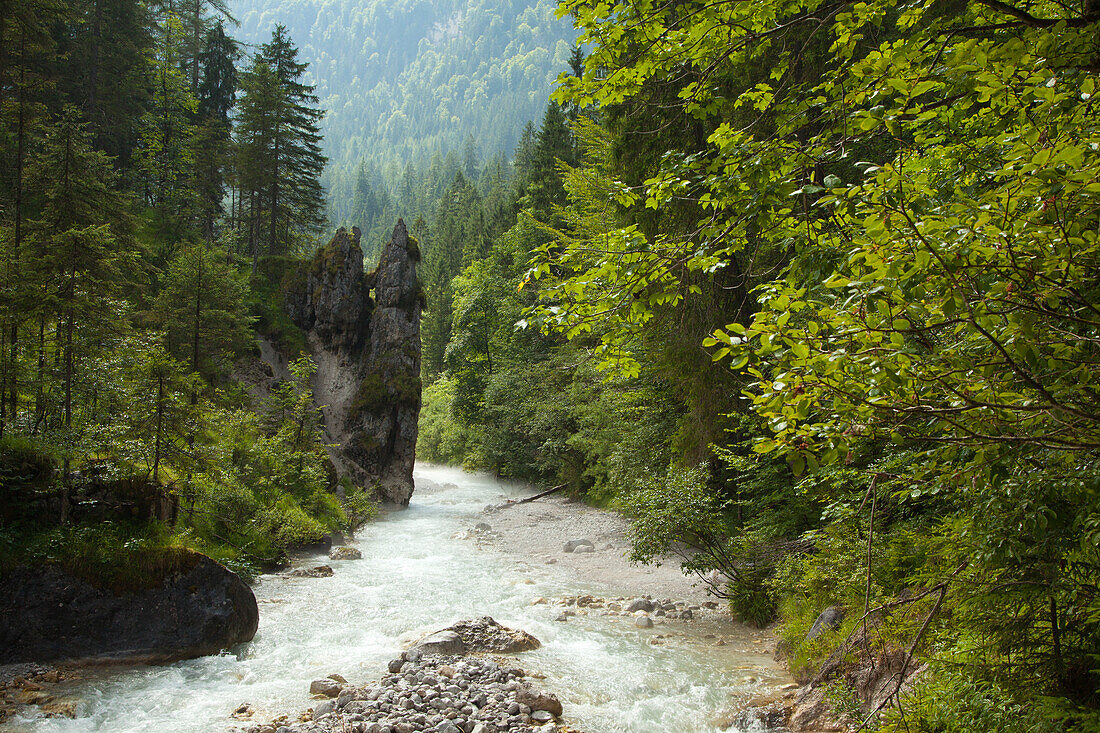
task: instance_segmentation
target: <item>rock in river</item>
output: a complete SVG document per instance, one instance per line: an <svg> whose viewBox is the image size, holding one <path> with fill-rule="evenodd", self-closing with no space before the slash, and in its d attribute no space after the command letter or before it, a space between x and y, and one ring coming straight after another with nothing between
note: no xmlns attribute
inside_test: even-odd
<svg viewBox="0 0 1100 733"><path fill-rule="evenodd" d="M329 565L320 565L312 568L301 568L294 570L289 573L290 577L315 578L330 577L335 573Z"/></svg>
<svg viewBox="0 0 1100 733"><path fill-rule="evenodd" d="M0 663L27 661L116 661L158 663L213 654L254 636L258 623L258 608L253 592L239 577L206 556L186 550L174 550L158 559L159 570L148 572L147 577L112 586L77 577L56 566L29 568L21 565L0 578Z"/></svg>
<svg viewBox="0 0 1100 733"><path fill-rule="evenodd" d="M485 616L476 619L460 621L448 628L459 635L468 653L515 653L539 648L541 644L538 639L527 632L502 626L491 617Z"/></svg>
<svg viewBox="0 0 1100 733"><path fill-rule="evenodd" d="M489 616L484 616L479 618L461 621L447 628L428 635L417 642L404 653L405 660L414 661L425 655L457 655L473 653L515 653L538 648L541 644L538 639L527 632L502 626Z"/></svg>
<svg viewBox="0 0 1100 733"><path fill-rule="evenodd" d="M461 637L453 631L447 630L442 630L429 635L423 638L410 648L409 652L420 653L416 657L427 655L449 655L465 653L466 649Z"/></svg>
<svg viewBox="0 0 1100 733"><path fill-rule="evenodd" d="M356 548L346 546L334 548L328 553L331 560L353 560L362 558L362 553Z"/></svg>
<svg viewBox="0 0 1100 733"><path fill-rule="evenodd" d="M387 674L380 681L360 687L347 685L337 699L314 704L312 716L303 715L297 723L284 719L278 724L256 724L242 729L247 733L392 733L527 733L568 730L547 723L562 714L561 704L556 697L535 687L521 670L506 667L496 661L474 657L429 657L405 663L400 672Z"/></svg>
<svg viewBox="0 0 1100 733"><path fill-rule="evenodd" d="M310 687L310 694L331 698L337 697L340 693L341 689L341 683L331 678L325 678L312 681Z"/></svg>

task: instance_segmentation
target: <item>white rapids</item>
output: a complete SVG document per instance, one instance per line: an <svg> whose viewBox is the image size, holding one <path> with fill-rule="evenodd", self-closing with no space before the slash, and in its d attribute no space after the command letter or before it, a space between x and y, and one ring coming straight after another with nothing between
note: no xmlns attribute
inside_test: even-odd
<svg viewBox="0 0 1100 733"><path fill-rule="evenodd" d="M659 645L649 643L660 628L642 631L626 620L592 615L554 621L561 609L531 603L535 598L607 592L596 586L580 587L565 569L554 565L536 566L453 535L474 525L485 506L532 493L529 488L457 469L420 464L416 471L416 490L408 510L394 512L363 528L355 545L363 554L363 560L333 561L319 557L336 571L331 578L305 579L266 575L253 587L260 605L260 625L254 640L223 654L163 666L88 670L62 693L78 701L76 719L16 718L8 723L13 731L137 733L193 733L232 730L249 724L232 720L231 713L244 702L257 711L252 720L262 722L286 713L293 720L310 705L309 681L338 672L357 685L379 678L410 636L447 626L459 619L488 615L504 625L528 630L543 642L542 649L517 655L517 666L546 676L538 682L562 699L567 723L587 733L709 732L723 730L722 714L748 698L774 691L788 681L765 653L754 651L750 634L726 623L723 631L730 644L716 648L693 623L682 624Z"/></svg>

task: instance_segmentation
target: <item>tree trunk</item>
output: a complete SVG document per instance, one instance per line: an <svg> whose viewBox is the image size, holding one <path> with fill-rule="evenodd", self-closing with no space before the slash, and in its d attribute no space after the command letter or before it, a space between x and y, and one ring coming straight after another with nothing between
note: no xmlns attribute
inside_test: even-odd
<svg viewBox="0 0 1100 733"><path fill-rule="evenodd" d="M159 476L159 467L161 459L162 443L162 432L164 409L164 401L165 397L164 388L164 375L158 371L157 378L156 428L155 429L155 444L152 477L154 486L158 492L160 485Z"/></svg>
<svg viewBox="0 0 1100 733"><path fill-rule="evenodd" d="M26 124L26 57L26 29L20 32L20 81L18 86L17 115L17 143L14 200L13 204L14 224L14 237L12 258L13 266L13 283L19 284L21 277L20 259L23 234L23 176L26 142L25 128ZM9 419L14 422L17 418L18 402L18 346L19 328L18 319L13 312L11 319L9 337L10 366L7 385L9 390ZM5 398L0 393L0 400Z"/></svg>
<svg viewBox="0 0 1100 733"><path fill-rule="evenodd" d="M276 249L277 233L277 217L279 197L279 182L278 178L279 166L279 131L277 122L274 138L273 159L273 167L271 185L271 201L269 244L269 255L283 254Z"/></svg>
<svg viewBox="0 0 1100 733"><path fill-rule="evenodd" d="M193 95L198 96L199 78L199 57L201 41L201 22L202 0L194 0L192 32L192 51L194 55L191 60L191 91Z"/></svg>
<svg viewBox="0 0 1100 733"><path fill-rule="evenodd" d="M87 119L91 121L94 129L96 129L96 117L98 101L98 84L100 47L102 40L102 0L96 0L95 4L92 34L93 39L90 58L88 64L88 94L85 112Z"/></svg>
<svg viewBox="0 0 1100 733"><path fill-rule="evenodd" d="M70 279L68 287L68 304L66 316L65 338L64 373L64 423L66 439L68 446L63 464L62 501L60 522L63 526L67 523L71 481L71 463L70 458L72 446L72 385L74 369L73 342L75 314L74 305L76 290L76 272L75 257L70 270Z"/></svg>
<svg viewBox="0 0 1100 733"><path fill-rule="evenodd" d="M198 277L195 290L194 313L194 318L192 340L192 353L191 368L192 372L197 374L199 370L199 356L200 340L202 293L204 285L204 269L205 263L203 254L200 253Z"/></svg>
<svg viewBox="0 0 1100 733"><path fill-rule="evenodd" d="M37 383L35 389L35 423L31 434L37 434L40 427L45 421L46 408L45 399L45 380L46 358L45 347L46 317L43 313L39 318L38 350L37 365Z"/></svg>

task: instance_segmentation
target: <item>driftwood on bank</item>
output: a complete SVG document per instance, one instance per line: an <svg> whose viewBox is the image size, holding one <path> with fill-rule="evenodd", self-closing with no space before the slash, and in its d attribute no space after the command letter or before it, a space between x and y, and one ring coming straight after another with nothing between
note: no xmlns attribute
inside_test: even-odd
<svg viewBox="0 0 1100 733"><path fill-rule="evenodd" d="M498 510L534 501L557 492L567 487L565 483L534 495L517 501L511 500L503 504L497 505L493 510Z"/></svg>

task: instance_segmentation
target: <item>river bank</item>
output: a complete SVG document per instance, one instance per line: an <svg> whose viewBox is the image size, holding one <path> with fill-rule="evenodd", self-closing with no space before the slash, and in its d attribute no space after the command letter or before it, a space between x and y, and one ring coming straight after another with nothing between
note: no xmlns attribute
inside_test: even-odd
<svg viewBox="0 0 1100 733"><path fill-rule="evenodd" d="M616 595L674 598L699 604L714 600L696 578L684 575L675 557L657 566L638 565L630 562L629 520L617 513L593 507L582 502L559 494L553 494L525 503L514 502L485 508L481 514L491 529L481 536L487 545L520 561L536 564L557 564L569 570L580 582L600 584ZM589 542L592 548L579 547L571 551L565 551L566 543Z"/></svg>

